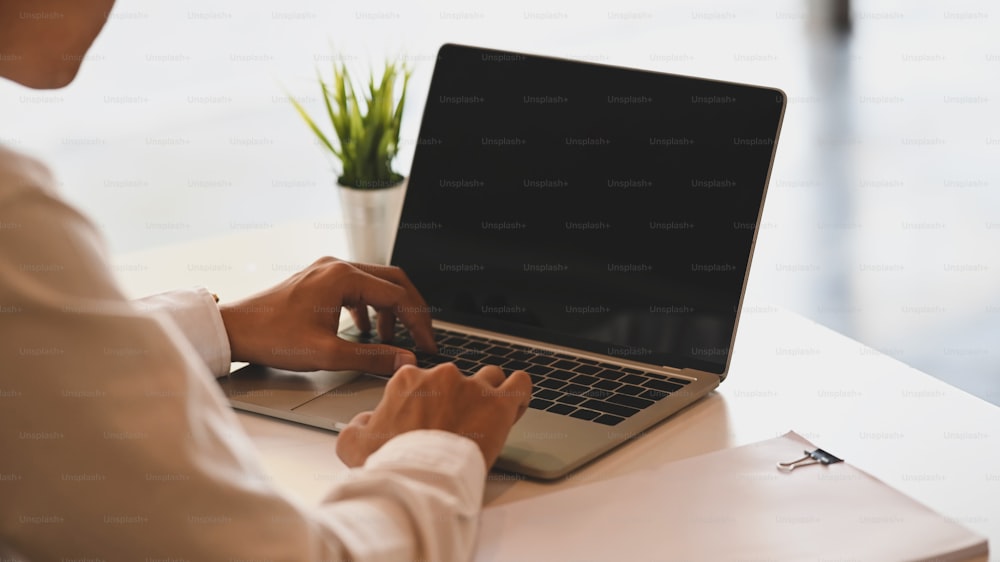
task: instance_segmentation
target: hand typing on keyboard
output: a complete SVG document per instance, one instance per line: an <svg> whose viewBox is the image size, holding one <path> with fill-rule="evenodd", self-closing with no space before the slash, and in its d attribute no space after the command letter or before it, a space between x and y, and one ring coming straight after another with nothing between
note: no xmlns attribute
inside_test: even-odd
<svg viewBox="0 0 1000 562"><path fill-rule="evenodd" d="M466 378L452 362L428 369L406 366L397 371L387 384L383 398L374 411L358 414L341 433L337 441L337 453L346 464L353 467L362 465L369 456L391 438L401 433L419 429L437 429L452 432L470 438L479 445L487 467L492 466L500 453L512 426L525 413L531 398L532 383L526 371L514 371L507 378L499 367L485 366Z"/></svg>
<svg viewBox="0 0 1000 562"><path fill-rule="evenodd" d="M392 345L349 342L337 336L341 309L347 307L361 331L371 330L368 305L378 311L377 330L383 341L391 341L397 319L405 326L416 348L429 353L437 350L431 328L431 318L426 303L402 270L395 267L351 263L327 257L321 259L272 288L240 301L221 305L220 310L230 343L232 360L249 362L290 370L360 370L388 376L404 365L417 363L413 352Z"/></svg>

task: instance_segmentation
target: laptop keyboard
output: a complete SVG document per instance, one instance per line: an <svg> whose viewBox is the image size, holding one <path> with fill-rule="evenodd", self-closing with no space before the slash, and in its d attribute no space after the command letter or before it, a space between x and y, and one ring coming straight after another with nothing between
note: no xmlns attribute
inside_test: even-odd
<svg viewBox="0 0 1000 562"><path fill-rule="evenodd" d="M505 342L443 329L434 328L435 336L439 349L436 355L415 350L419 367L427 368L446 362L454 362L459 369L469 376L485 365L497 365L507 373L517 370L525 370L533 381L533 393L530 408L612 426L616 425L690 383L684 379L555 352ZM404 348L415 349L414 343L404 327L397 326L393 344Z"/></svg>

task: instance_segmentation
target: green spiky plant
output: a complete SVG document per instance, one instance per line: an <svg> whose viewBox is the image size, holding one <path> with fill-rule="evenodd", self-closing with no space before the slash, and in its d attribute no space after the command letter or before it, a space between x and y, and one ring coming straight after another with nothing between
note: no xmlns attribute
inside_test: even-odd
<svg viewBox="0 0 1000 562"><path fill-rule="evenodd" d="M393 186L402 180L403 176L392 169L392 163L398 151L401 119L411 70L402 62L387 61L381 78L376 85L374 70L369 71L368 91L363 96L365 108L363 112L345 64L341 61L333 65L333 80L328 84L317 71L317 77L328 116L333 126L338 144L334 144L297 100L289 96L294 107L323 145L332 152L342 165L342 172L338 179L339 185L359 189L379 189ZM398 101L394 97L396 85L401 79L402 83Z"/></svg>

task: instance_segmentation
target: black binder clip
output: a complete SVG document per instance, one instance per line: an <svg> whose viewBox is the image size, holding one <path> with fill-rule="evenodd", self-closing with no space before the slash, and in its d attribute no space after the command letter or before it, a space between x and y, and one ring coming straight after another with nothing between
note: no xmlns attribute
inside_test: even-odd
<svg viewBox="0 0 1000 562"><path fill-rule="evenodd" d="M805 456L790 462L777 462L777 469L784 472L790 472L799 467L817 464L828 465L843 462L843 460L821 449L818 448L811 452L807 450L803 451Z"/></svg>

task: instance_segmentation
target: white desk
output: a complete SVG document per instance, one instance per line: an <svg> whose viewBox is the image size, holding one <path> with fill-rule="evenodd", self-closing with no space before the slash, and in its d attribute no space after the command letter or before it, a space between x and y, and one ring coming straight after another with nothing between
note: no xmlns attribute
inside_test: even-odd
<svg viewBox="0 0 1000 562"><path fill-rule="evenodd" d="M711 395L610 454L555 483L528 482L515 475L491 473L485 499L487 507L619 475L685 457L773 437L791 429L943 514L988 537L994 548L992 559L1000 560L1000 504L1000 409L793 313L751 301L744 308L729 378ZM114 260L126 290L134 296L196 284L208 286L225 300L249 294L284 278L321 255L346 255L341 232L328 230L329 223L299 222L118 256ZM255 415L240 414L240 420L257 445L272 478L295 494L314 502L344 467L335 455L333 433Z"/></svg>

